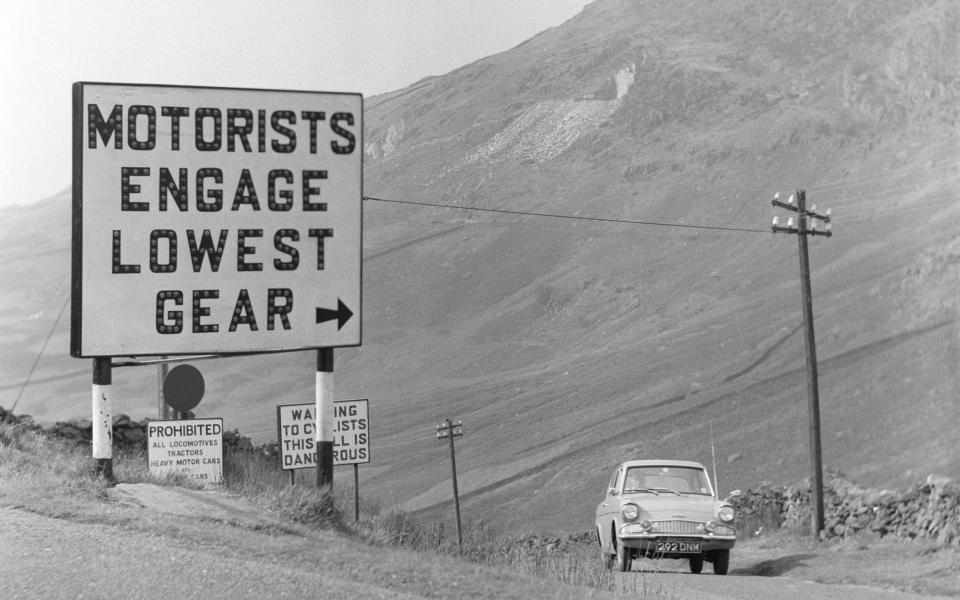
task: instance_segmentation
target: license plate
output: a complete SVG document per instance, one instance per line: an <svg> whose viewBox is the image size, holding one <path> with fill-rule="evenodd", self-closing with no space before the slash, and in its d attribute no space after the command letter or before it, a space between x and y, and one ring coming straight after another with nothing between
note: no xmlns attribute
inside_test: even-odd
<svg viewBox="0 0 960 600"><path fill-rule="evenodd" d="M674 540L657 541L656 548L656 553L701 553L701 543L698 541Z"/></svg>

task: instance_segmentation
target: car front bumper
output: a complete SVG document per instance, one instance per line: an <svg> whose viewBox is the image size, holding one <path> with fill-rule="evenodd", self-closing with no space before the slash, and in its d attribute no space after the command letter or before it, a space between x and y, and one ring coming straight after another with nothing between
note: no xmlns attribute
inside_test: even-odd
<svg viewBox="0 0 960 600"><path fill-rule="evenodd" d="M730 549L734 547L736 540L735 530L724 526L725 532L711 532L707 531L692 533L673 531L642 531L638 524L631 523L621 526L617 535L618 543L625 547L639 550L641 554L650 555L658 554L667 557L684 557L698 554L688 550L680 552L664 552L658 549L658 545L662 542L698 542L700 546L700 554L718 550Z"/></svg>

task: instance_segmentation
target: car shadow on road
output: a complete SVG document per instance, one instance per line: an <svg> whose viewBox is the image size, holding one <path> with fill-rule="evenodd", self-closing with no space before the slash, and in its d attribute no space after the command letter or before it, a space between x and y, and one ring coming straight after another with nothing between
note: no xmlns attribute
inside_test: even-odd
<svg viewBox="0 0 960 600"><path fill-rule="evenodd" d="M780 557L775 559L760 562L747 567L731 570L730 574L745 576L774 577L779 576L796 568L806 566L803 561L816 557L816 554L806 553Z"/></svg>

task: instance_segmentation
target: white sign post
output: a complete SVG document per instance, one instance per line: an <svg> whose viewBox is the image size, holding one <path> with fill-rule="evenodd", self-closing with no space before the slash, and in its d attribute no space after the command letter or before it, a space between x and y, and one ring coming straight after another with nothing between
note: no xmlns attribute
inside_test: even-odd
<svg viewBox="0 0 960 600"><path fill-rule="evenodd" d="M222 484L223 476L222 470L223 446L222 440L223 422L222 418L169 421L150 421L147 426L148 464L151 475L161 477L174 474L184 476L203 483Z"/></svg>
<svg viewBox="0 0 960 600"><path fill-rule="evenodd" d="M73 248L71 354L76 357L245 353L356 346L361 344L362 98L360 94L120 84L76 83L73 88Z"/></svg>

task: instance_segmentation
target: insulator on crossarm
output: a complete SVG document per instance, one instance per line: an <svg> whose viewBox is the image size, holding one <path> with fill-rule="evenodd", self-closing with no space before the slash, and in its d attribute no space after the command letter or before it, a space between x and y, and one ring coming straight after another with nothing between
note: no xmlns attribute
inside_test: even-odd
<svg viewBox="0 0 960 600"><path fill-rule="evenodd" d="M795 205L795 195L793 194L791 194L787 202L790 205Z"/></svg>
<svg viewBox="0 0 960 600"><path fill-rule="evenodd" d="M787 227L792 229L793 228L795 227L794 219L795 218L792 217L788 218Z"/></svg>
<svg viewBox="0 0 960 600"><path fill-rule="evenodd" d="M773 200L776 201L778 201L780 196L779 192L775 192Z"/></svg>
<svg viewBox="0 0 960 600"><path fill-rule="evenodd" d="M779 217L775 216L773 219L772 226L776 228L777 227L779 227Z"/></svg>

